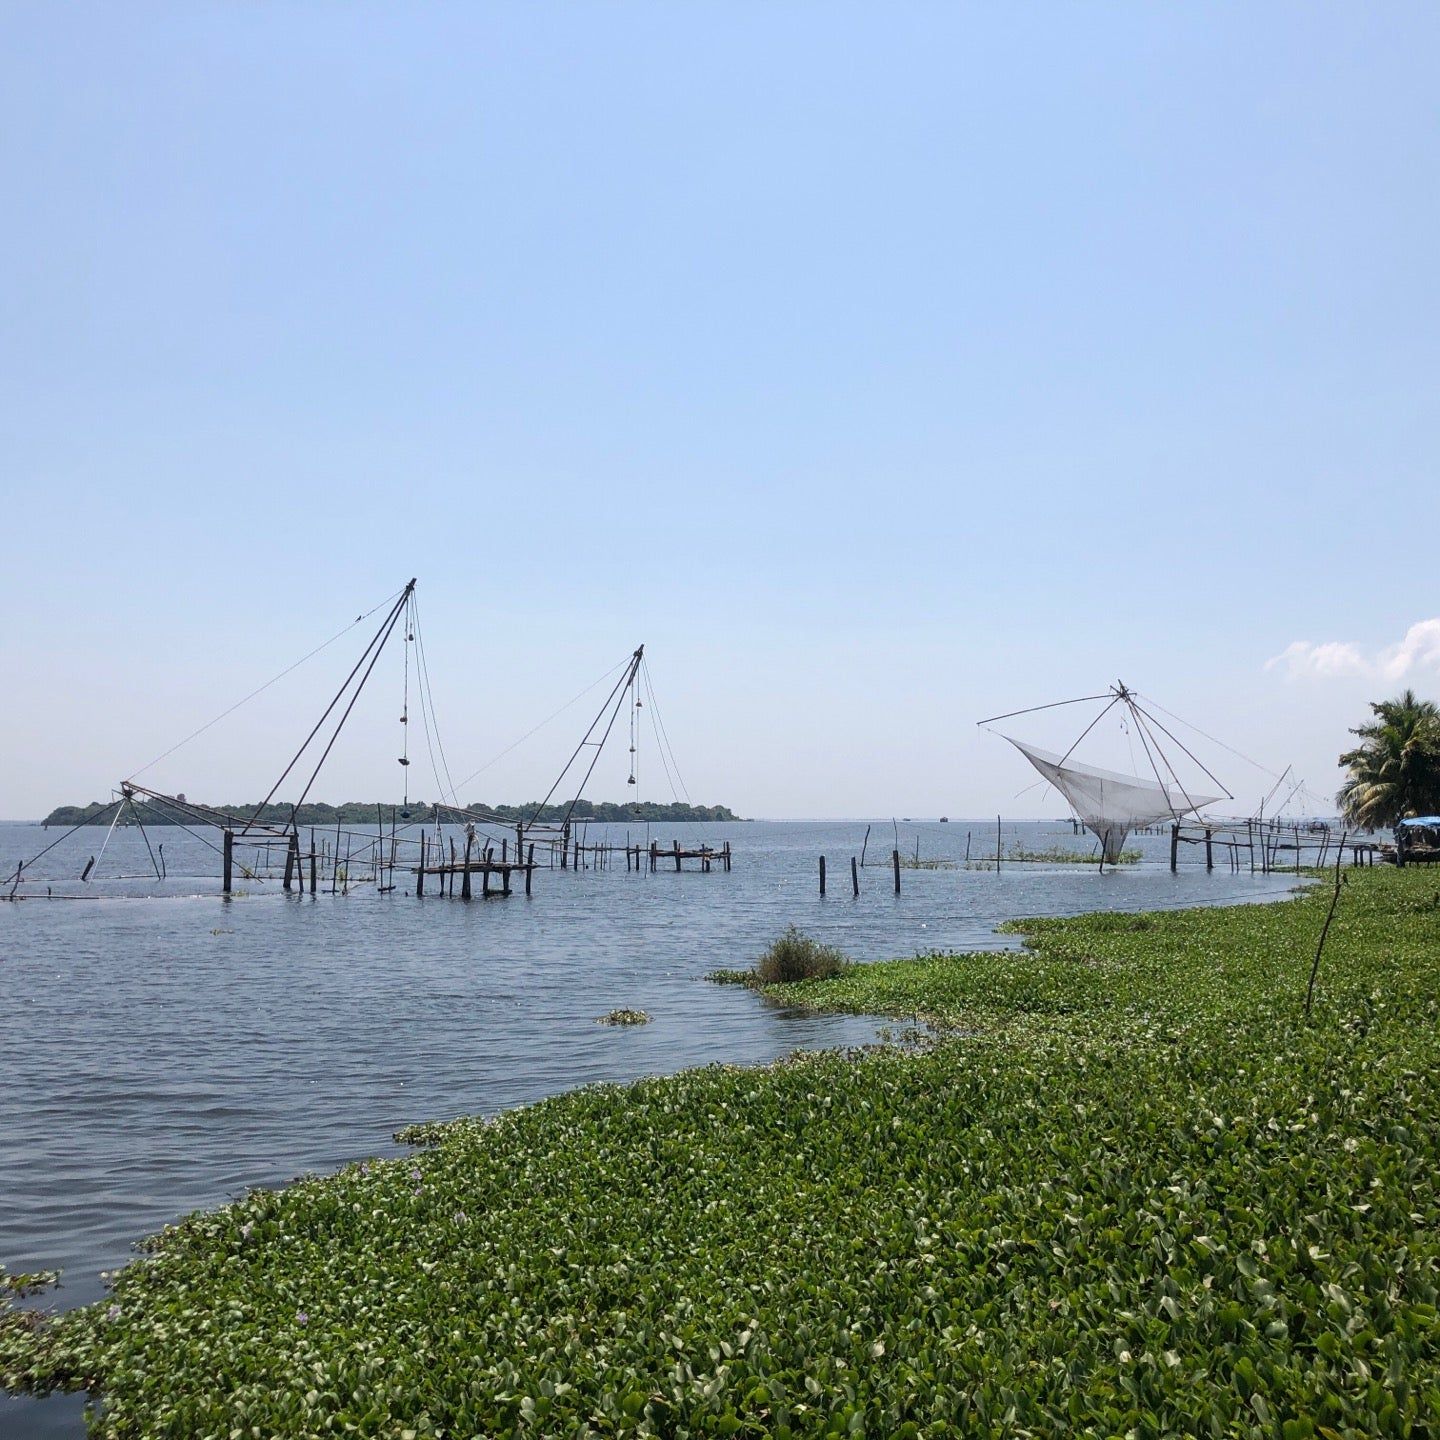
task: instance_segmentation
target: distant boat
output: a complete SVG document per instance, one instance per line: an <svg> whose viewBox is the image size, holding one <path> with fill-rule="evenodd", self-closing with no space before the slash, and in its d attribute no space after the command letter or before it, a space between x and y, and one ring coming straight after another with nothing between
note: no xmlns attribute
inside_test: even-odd
<svg viewBox="0 0 1440 1440"><path fill-rule="evenodd" d="M948 816L941 816L938 823L949 823Z"/></svg>

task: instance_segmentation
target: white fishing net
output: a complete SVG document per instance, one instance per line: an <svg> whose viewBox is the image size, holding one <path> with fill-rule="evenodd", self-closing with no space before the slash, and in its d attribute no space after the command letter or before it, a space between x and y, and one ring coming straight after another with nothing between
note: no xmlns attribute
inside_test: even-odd
<svg viewBox="0 0 1440 1440"><path fill-rule="evenodd" d="M1176 819L1215 802L1219 797L1188 792L1173 781L1167 785L1082 764L1005 736L1068 801L1078 818L1101 840L1106 862L1117 863L1128 835L1134 829Z"/></svg>

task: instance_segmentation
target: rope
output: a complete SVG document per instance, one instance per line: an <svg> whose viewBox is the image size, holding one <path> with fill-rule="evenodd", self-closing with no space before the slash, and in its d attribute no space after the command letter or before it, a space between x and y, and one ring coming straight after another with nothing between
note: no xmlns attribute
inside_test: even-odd
<svg viewBox="0 0 1440 1440"><path fill-rule="evenodd" d="M1139 698L1144 700L1169 718L1191 729L1207 740L1225 750L1250 765L1275 779L1283 778L1283 773L1279 776L1272 770L1216 738L1162 706L1152 697L1135 692Z"/></svg>
<svg viewBox="0 0 1440 1440"><path fill-rule="evenodd" d="M613 667L583 689L555 711L472 773L461 780L459 788L463 788L577 703L587 695L611 679L631 662L627 660ZM455 799L455 791L450 798Z"/></svg>
<svg viewBox="0 0 1440 1440"><path fill-rule="evenodd" d="M412 594L410 614L407 618L404 646L404 663L402 697L402 713L401 722L403 727L402 768L404 772L403 781L403 805L408 811L409 745L408 686L410 647L414 640L414 607Z"/></svg>
<svg viewBox="0 0 1440 1440"><path fill-rule="evenodd" d="M397 592L362 614L324 642L190 734L144 766L130 774L127 779L134 780L211 728L333 644L386 605L392 604L401 592Z"/></svg>
<svg viewBox="0 0 1440 1440"><path fill-rule="evenodd" d="M31 858L18 862L14 878L17 885L23 869L31 866L79 830L88 825L98 823L99 817L107 811L124 803L123 796L104 806L92 816L88 816L69 829Z"/></svg>
<svg viewBox="0 0 1440 1440"><path fill-rule="evenodd" d="M440 734L438 724L423 637L418 618L418 606L412 596L412 608L414 617L417 648L418 669L422 682L422 697L428 700L429 724L434 730L435 747L439 750L441 764L445 773L445 779L449 787L445 792L452 802L458 799ZM437 771L436 778L437 788L441 785Z"/></svg>
<svg viewBox="0 0 1440 1440"><path fill-rule="evenodd" d="M676 779L687 803L691 803L689 793L682 776L663 721L655 695L651 673L647 661L642 656L642 665L647 692L651 701L653 715L658 722L659 733L663 736L665 746L669 751L671 764L673 765Z"/></svg>

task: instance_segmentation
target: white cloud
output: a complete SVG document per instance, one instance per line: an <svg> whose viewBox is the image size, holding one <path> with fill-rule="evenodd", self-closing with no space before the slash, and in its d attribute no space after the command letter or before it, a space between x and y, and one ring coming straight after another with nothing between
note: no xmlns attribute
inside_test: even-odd
<svg viewBox="0 0 1440 1440"><path fill-rule="evenodd" d="M1284 669L1288 677L1323 678L1358 676L1398 682L1421 670L1440 671L1440 616L1420 621L1410 626L1402 640L1368 654L1352 642L1337 641L1315 642L1296 640L1266 663L1265 669Z"/></svg>

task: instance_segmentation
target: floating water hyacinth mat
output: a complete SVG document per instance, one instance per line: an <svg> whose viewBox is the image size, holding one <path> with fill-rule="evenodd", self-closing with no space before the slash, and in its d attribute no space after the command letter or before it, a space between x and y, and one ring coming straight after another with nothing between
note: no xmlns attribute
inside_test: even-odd
<svg viewBox="0 0 1440 1440"><path fill-rule="evenodd" d="M788 1000L933 1015L967 1028L928 1052L814 1056L763 1069L717 1068L574 1093L493 1120L423 1127L415 1158L362 1165L194 1217L163 1233L101 1302L43 1325L0 1323L0 1373L11 1388L96 1385L106 1396L96 1427L114 1437L625 1435L702 1436L1419 1436L1440 1433L1440 1214L1436 1179L1440 1148L1440 892L1427 872L1356 871L1330 932L1311 1022L1303 1018L1304 987L1329 896L1319 892L1275 906L1036 923L1031 954L922 958L785 988Z"/></svg>

